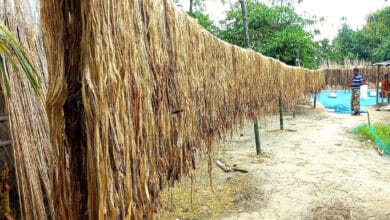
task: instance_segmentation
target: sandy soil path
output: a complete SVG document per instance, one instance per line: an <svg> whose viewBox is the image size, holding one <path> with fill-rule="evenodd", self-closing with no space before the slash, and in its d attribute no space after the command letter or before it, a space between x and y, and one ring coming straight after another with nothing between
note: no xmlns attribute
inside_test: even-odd
<svg viewBox="0 0 390 220"><path fill-rule="evenodd" d="M352 128L367 121L366 113L360 117L343 114L330 113L323 109L311 109L307 107L300 107L298 117L287 116L285 120L285 131L279 131L279 119L275 117L262 122L261 137L262 150L265 156L262 163L257 163L250 159L254 151L252 124L246 125L242 135L234 136L232 142L225 144L229 147L218 156L231 164L236 164L249 170L250 175L258 184L259 191L252 191L259 196L253 196L252 205L248 210L244 209L240 212L221 218L226 220L237 219L390 219L390 159L379 155L370 142L357 140L351 132ZM385 122L390 123L390 112L379 112L370 109L371 123Z"/></svg>
<svg viewBox="0 0 390 220"><path fill-rule="evenodd" d="M255 153L253 127L252 123L247 123L242 130L237 130L230 141L226 141L214 155L216 159L220 159L230 166L234 164L250 172L242 173L235 172L225 173L214 164L213 173L213 187L210 187L206 163L200 163L192 185L189 178L185 178L172 189L165 190L163 194L161 213L159 219L187 220L200 219L246 220L255 219L385 219L390 220L390 157L380 156L371 142L357 139L350 130L360 124L367 123L367 114L358 117L344 114L331 113L322 108L314 109L310 106L300 106L294 119L291 114L285 116L284 131L279 130L279 116L269 117L260 120L261 127L260 132L262 149L263 153L259 157ZM390 123L390 112L379 112L369 108L371 123Z"/></svg>

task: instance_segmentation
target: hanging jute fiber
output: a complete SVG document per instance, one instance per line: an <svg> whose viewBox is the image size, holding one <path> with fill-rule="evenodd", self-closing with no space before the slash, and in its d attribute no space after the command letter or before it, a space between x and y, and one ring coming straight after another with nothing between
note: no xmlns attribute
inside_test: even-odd
<svg viewBox="0 0 390 220"><path fill-rule="evenodd" d="M211 161L214 141L230 131L233 124L240 124L246 119L253 119L257 115L264 115L276 112L278 105L278 96L283 96L285 106L291 107L296 104L300 95L317 92L324 86L324 76L322 72L287 66L274 59L223 42L201 28L196 21L176 9L173 2L168 0L98 1L85 1L42 1L42 19L50 76L47 107L50 122L51 136L56 164L53 180L55 204L58 208L55 217L62 218L69 216L80 219L85 212L90 219L152 217L159 207L159 192L166 181L171 185L182 176L189 173L194 166L194 154L203 147L207 148ZM69 97L76 99L74 112L70 113L64 107ZM68 125L80 131L78 138L70 139ZM78 176L72 176L72 166L81 169ZM87 187L74 188L81 183L87 183ZM72 165L67 166L67 157Z"/></svg>
<svg viewBox="0 0 390 220"><path fill-rule="evenodd" d="M195 165L195 155L204 149L209 154L210 170L214 143L229 133L234 125L277 112L280 96L286 108L293 108L302 96L318 92L325 86L325 75L323 70L312 70L288 66L275 59L231 45L218 39L199 26L196 21L177 9L172 0L107 0L103 1L81 0L40 0L40 21L36 30L36 36L22 40L22 45L28 45L34 60L39 69L46 108L42 108L41 102L27 86L18 86L18 79L12 80L13 92L19 95L9 105L11 127L23 219L152 219L160 206L159 196L163 186L172 185L184 175L191 175ZM15 0L18 10L29 5ZM28 21L16 20L10 26L24 24ZM42 46L42 29L45 53L41 50L33 52ZM30 33L26 26L25 33Z"/></svg>
<svg viewBox="0 0 390 220"><path fill-rule="evenodd" d="M46 58L43 45L42 34L40 30L40 26L39 7L38 0L0 0L0 14L1 22L3 22L26 50L33 65L37 71L37 78L40 83L41 97L37 96L25 77L22 77L22 68L16 69L12 67L10 60L6 60L8 73L10 84L10 96L7 97L3 79L1 79L2 101L1 112L7 116L9 125L4 128L9 128L12 145L1 147L5 155L11 155L0 162L0 166L6 163L9 168L10 205L15 218L20 219L45 219L53 213L52 186L50 176L50 164L53 164L52 158L53 154L49 136L49 127L47 115L45 109L45 102L47 89L48 75ZM0 159L4 159L2 154Z"/></svg>

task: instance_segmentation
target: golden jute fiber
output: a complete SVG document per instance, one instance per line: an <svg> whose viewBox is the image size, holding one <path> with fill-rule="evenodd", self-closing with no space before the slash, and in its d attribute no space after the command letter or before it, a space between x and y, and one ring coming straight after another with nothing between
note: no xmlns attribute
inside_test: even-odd
<svg viewBox="0 0 390 220"><path fill-rule="evenodd" d="M164 0L159 1L145 0L119 1L110 0L106 1L66 1L62 4L57 1L42 1L42 20L50 77L47 106L50 123L52 144L55 150L54 160L59 162L53 167L53 202L57 208L54 218L82 218L80 208L85 210L89 219L140 219L144 217L152 217L159 207L159 192L166 181L171 185L182 176L190 173L195 166L194 157L199 150L206 149L212 159L213 143L230 131L233 124L242 124L244 120L276 112L278 105L278 97L282 96L285 106L292 107L299 101L298 96L320 91L324 84L324 72L287 66L274 59L223 42L201 28L195 21L176 9L172 1ZM63 106L70 96L68 87L81 91L79 102L80 126L84 128L80 136L85 142L75 142L62 135L71 124ZM80 148L82 159L79 163L80 169L86 169L85 176L71 177L72 158L76 157L74 148ZM73 192L78 180L88 183L86 188L77 189L85 200L65 196L69 192ZM72 39L70 48L60 40L68 37ZM77 60L69 54L81 53ZM79 84L67 79L77 77ZM79 67L69 70L68 65Z"/></svg>
<svg viewBox="0 0 390 220"><path fill-rule="evenodd" d="M14 32L17 26L26 31L21 34L21 42L29 48L42 79L42 86L46 109L26 84L15 77L11 84L11 92L15 95L8 105L11 122L11 128L23 218L28 219L133 219L152 218L159 208L159 194L164 184L172 185L184 175L191 175L191 171L195 166L195 154L202 150L208 151L211 164L214 143L230 132L234 124L242 124L246 120L276 112L280 96L286 108L292 108L303 95L320 91L325 82L324 72L288 66L272 58L228 44L216 38L199 26L196 21L176 9L172 0L109 0L105 1L75 0L56 1L40 0L40 22L36 22L36 29L32 29L28 22L37 18L26 19L28 4L15 0L9 14L16 12L17 20L8 22Z"/></svg>

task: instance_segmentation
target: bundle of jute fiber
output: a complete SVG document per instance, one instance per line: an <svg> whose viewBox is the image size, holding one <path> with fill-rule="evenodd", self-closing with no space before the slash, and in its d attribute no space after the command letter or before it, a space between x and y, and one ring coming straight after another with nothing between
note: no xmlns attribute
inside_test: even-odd
<svg viewBox="0 0 390 220"><path fill-rule="evenodd" d="M49 91L47 97L47 109L50 121L51 139L54 148L53 161L53 189L52 200L56 208L53 218L65 218L78 219L87 217L91 219L133 219L152 218L159 207L159 193L165 183L172 185L184 175L190 174L195 165L194 154L205 148L209 154L210 170L214 143L230 131L234 124L242 124L244 120L276 112L282 84L291 83L283 93L285 97L306 92L305 69L288 67L276 60L223 42L200 27L197 22L176 9L172 0L162 0L52 1L41 0L42 24L45 35L45 44L50 75ZM298 102L296 98L286 99L286 105L291 106ZM318 87L324 84L319 74ZM77 130L79 136L71 136L73 130ZM80 171L74 175L76 166Z"/></svg>
<svg viewBox="0 0 390 220"><path fill-rule="evenodd" d="M325 86L324 81L325 83L325 77L324 70L306 70L305 73L305 77L306 81L305 86L306 86L305 91L307 94L315 94L320 92Z"/></svg>
<svg viewBox="0 0 390 220"><path fill-rule="evenodd" d="M305 77L304 70L300 68L291 68L285 65L282 65L280 76L280 88L281 86L280 94L281 100L283 104L283 107L287 109L292 109L298 102L301 97L300 95L305 94Z"/></svg>
<svg viewBox="0 0 390 220"><path fill-rule="evenodd" d="M2 98L5 104L6 112L8 112L9 123L12 145L6 147L13 161L6 161L10 169L11 186L10 204L16 218L31 219L46 219L49 214L53 211L52 189L49 166L52 162L52 155L53 153L48 135L49 131L48 120L44 106L44 101L46 96L48 76L45 53L43 46L42 35L40 31L40 23L38 1L30 0L11 0L7 1L0 1L0 16L3 22L17 38L21 45L26 48L33 65L37 71L37 76L40 80L41 97L37 96L29 84L27 79L20 73L24 70L12 68L11 61L8 60L7 70L10 84L10 97L6 95L3 76L1 80ZM17 186L18 195L16 198L12 193ZM14 185L14 178L17 178L17 185ZM20 210L18 209L19 205L14 202L20 202Z"/></svg>

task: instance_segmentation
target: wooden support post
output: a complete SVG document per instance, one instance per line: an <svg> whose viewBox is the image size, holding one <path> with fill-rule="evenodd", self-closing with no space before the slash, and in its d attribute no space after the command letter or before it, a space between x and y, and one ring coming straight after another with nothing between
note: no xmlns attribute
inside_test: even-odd
<svg viewBox="0 0 390 220"><path fill-rule="evenodd" d="M379 75L380 65L378 65L377 68L376 84L376 103L378 106L379 102Z"/></svg>
<svg viewBox="0 0 390 220"><path fill-rule="evenodd" d="M257 155L261 154L261 146L260 142L259 127L258 119L256 117L254 124L255 141L256 145L256 151Z"/></svg>
<svg viewBox="0 0 390 220"><path fill-rule="evenodd" d="M314 97L314 109L316 109L317 95L315 92Z"/></svg>
<svg viewBox="0 0 390 220"><path fill-rule="evenodd" d="M249 42L248 25L247 12L246 5L244 0L240 0L241 10L242 8L242 14L244 29L244 34L245 44L246 48L250 48ZM254 127L255 136L256 148L257 155L259 155L261 152L260 140L259 131L259 124L257 118L255 118Z"/></svg>
<svg viewBox="0 0 390 220"><path fill-rule="evenodd" d="M280 121L280 130L283 130L283 124L284 126L283 119L283 109L282 98L280 94L279 99L279 105Z"/></svg>
<svg viewBox="0 0 390 220"><path fill-rule="evenodd" d="M367 113L368 121L368 125L371 126L370 117L370 115L368 111Z"/></svg>
<svg viewBox="0 0 390 220"><path fill-rule="evenodd" d="M296 117L296 112L295 105L292 111L293 116L294 120Z"/></svg>

